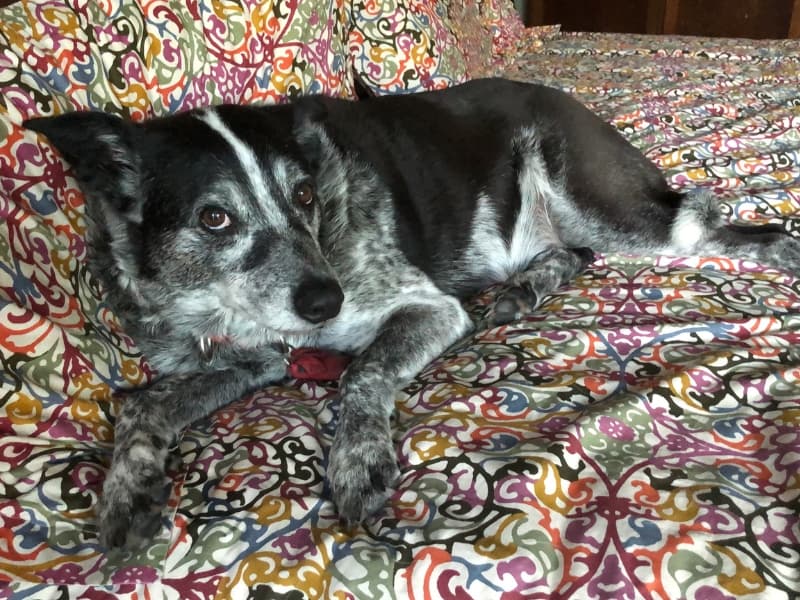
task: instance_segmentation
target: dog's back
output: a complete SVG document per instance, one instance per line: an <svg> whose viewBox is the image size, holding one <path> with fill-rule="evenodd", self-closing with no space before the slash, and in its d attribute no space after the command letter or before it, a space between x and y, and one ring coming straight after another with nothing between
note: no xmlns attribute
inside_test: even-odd
<svg viewBox="0 0 800 600"><path fill-rule="evenodd" d="M324 121L325 130L340 150L365 165L389 188L397 241L409 261L430 275L445 292L460 293L505 278L521 268L548 245L559 241L568 246L608 245L600 241L597 229L615 231L615 243L627 233L653 245L666 243L681 196L669 190L660 172L608 125L568 95L548 87L487 78L447 90L408 96L386 96L359 102L321 98L301 99L298 108ZM589 214L600 221L594 228L574 227L569 218L574 213ZM381 210L369 197L350 198L372 211Z"/></svg>

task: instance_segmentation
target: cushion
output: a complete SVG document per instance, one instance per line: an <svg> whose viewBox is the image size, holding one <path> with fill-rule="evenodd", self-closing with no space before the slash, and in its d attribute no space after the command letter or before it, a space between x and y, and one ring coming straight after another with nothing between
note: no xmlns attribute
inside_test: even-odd
<svg viewBox="0 0 800 600"><path fill-rule="evenodd" d="M200 105L225 102L277 102L291 95L315 93L352 97L353 87L346 46L346 11L338 0L280 1L276 3L222 2L207 0L189 3L110 1L99 3L70 0L40 0L12 5L4 10L0 31L5 49L0 59L3 74L4 98L24 114L45 114L78 108L103 110L137 118L174 112Z"/></svg>
<svg viewBox="0 0 800 600"><path fill-rule="evenodd" d="M362 83L373 92L379 94L416 92L447 87L467 80L467 71L463 53L446 19L444 4L427 0L352 0L352 28L349 35L349 46L354 67Z"/></svg>
<svg viewBox="0 0 800 600"><path fill-rule="evenodd" d="M510 0L479 0L475 2L462 2L454 0L438 0L439 5L443 7L452 31L464 56L468 77L473 78L493 76L501 76L514 61L522 49L528 53L543 46L545 40L553 38L561 30L559 25L525 28L519 15Z"/></svg>

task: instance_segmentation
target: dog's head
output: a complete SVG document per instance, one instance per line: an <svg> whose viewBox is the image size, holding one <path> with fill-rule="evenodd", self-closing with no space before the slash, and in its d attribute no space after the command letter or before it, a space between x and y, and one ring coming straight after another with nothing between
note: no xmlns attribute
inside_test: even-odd
<svg viewBox="0 0 800 600"><path fill-rule="evenodd" d="M71 164L87 199L88 235L95 265L107 265L107 272L98 274L105 283L122 291L152 325L167 325L180 334L197 338L229 336L250 344L274 341L284 336L306 335L339 313L344 294L319 245L321 210L315 178L315 151L297 142L297 119L292 106L262 108L237 106L222 106L136 123L99 113L81 112L27 121L27 127L45 134Z"/></svg>

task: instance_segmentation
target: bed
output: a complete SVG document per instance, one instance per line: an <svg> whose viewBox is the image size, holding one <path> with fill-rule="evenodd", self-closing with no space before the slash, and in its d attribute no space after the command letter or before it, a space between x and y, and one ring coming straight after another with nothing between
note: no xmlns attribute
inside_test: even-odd
<svg viewBox="0 0 800 600"><path fill-rule="evenodd" d="M82 199L66 165L46 142L20 126L23 118L88 107L140 118L210 102L274 102L299 93L355 94L358 86L375 93L414 92L496 73L564 88L585 102L664 170L673 188L711 188L733 222L772 222L800 236L800 44L795 41L757 41L558 32L558 27L524 30L505 2L304 2L247 3L198 0L193 3L43 0L13 4L0 12L0 436L0 598L351 599L460 599L609 598L786 599L800 597L800 282L797 275L752 262L711 257L605 255L526 318L503 327L477 330L424 369L398 396L395 434L402 477L386 508L358 528L341 527L322 476L337 413L336 382L288 381L248 396L190 427L172 449L162 531L142 551L104 553L92 518L113 444L113 423L121 391L148 384L154 374L113 316L84 263ZM476 319L499 288L494 287L466 303ZM403 29L386 42L387 22ZM295 31L294 10L305 25Z"/></svg>

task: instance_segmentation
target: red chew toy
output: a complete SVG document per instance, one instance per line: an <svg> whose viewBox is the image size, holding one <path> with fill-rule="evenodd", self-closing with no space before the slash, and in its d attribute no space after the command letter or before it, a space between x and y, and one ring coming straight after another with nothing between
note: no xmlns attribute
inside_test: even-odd
<svg viewBox="0 0 800 600"><path fill-rule="evenodd" d="M291 377L302 380L325 381L338 380L351 360L349 356L329 351L312 348L296 348L291 350L289 357L288 373Z"/></svg>

